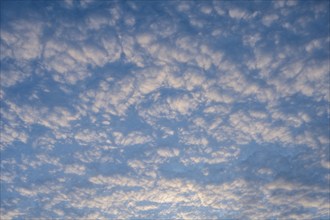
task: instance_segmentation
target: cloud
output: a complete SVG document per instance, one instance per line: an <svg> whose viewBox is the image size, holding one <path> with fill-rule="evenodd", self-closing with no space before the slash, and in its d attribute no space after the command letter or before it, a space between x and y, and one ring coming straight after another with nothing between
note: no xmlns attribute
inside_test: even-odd
<svg viewBox="0 0 330 220"><path fill-rule="evenodd" d="M272 15L265 15L262 19L262 23L266 26L270 26L272 23L278 19L279 19L279 16L275 14L270 14Z"/></svg>
<svg viewBox="0 0 330 220"><path fill-rule="evenodd" d="M207 6L202 6L201 8L201 12L205 14L210 14L212 12L212 8Z"/></svg>
<svg viewBox="0 0 330 220"><path fill-rule="evenodd" d="M9 87L15 85L20 82L24 81L25 78L29 76L29 73L25 73L21 72L18 70L13 70L11 71L2 71L2 75L4 80L2 81L2 85L5 87Z"/></svg>
<svg viewBox="0 0 330 220"><path fill-rule="evenodd" d="M2 54L1 58L10 57L14 58L18 60L30 60L39 58L42 50L42 46L40 41L41 31L43 26L39 21L25 20L16 20L18 21L11 22L10 25L13 30L11 33L3 30L0 36L2 40L2 48L4 48L4 54Z"/></svg>
<svg viewBox="0 0 330 220"><path fill-rule="evenodd" d="M137 73L138 75L137 79L139 92L143 95L154 92L162 87L165 81L165 78L167 74L168 70L160 68L149 68L151 69L146 69L142 72L139 72Z"/></svg>
<svg viewBox="0 0 330 220"><path fill-rule="evenodd" d="M94 145L97 143L111 143L111 142L108 138L107 134L104 132L96 132L93 130L83 129L85 130L79 131L77 132L74 137L76 141L83 145Z"/></svg>
<svg viewBox="0 0 330 220"><path fill-rule="evenodd" d="M28 135L23 131L21 131L18 129L13 128L7 125L4 125L2 128L2 135L1 148L4 149L6 145L7 146L11 144L16 141L20 141L24 143L26 143L28 139Z"/></svg>
<svg viewBox="0 0 330 220"><path fill-rule="evenodd" d="M138 98L134 93L134 79L126 78L116 83L104 81L100 83L98 89L91 89L79 95L84 103L84 108L89 109L89 107L92 103L92 111L96 113L105 111L117 115L125 115L126 111L131 104L136 102Z"/></svg>
<svg viewBox="0 0 330 220"><path fill-rule="evenodd" d="M328 3L302 3L298 1L280 1L267 4L222 2L172 2L149 4L133 2L63 1L63 2L28 4L4 3L0 34L1 58L0 118L1 184L1 212L3 218L63 218L120 219L124 218L157 219L238 219L242 218L263 219L274 218L295 219L328 218L329 173L329 116L328 34Z"/></svg>
<svg viewBox="0 0 330 220"><path fill-rule="evenodd" d="M246 12L244 10L237 8L232 8L234 9L230 9L229 12L229 16L232 18L237 19L241 19L245 17L246 16Z"/></svg>
<svg viewBox="0 0 330 220"><path fill-rule="evenodd" d="M150 136L146 135L141 132L137 131L134 131L125 136L122 133L118 132L114 132L113 135L115 139L115 143L119 145L128 146L142 144L144 144L152 141L152 139Z"/></svg>
<svg viewBox="0 0 330 220"><path fill-rule="evenodd" d="M142 34L138 36L137 37L137 41L140 45L144 47L149 45L152 41L153 40L151 35L146 34Z"/></svg>
<svg viewBox="0 0 330 220"><path fill-rule="evenodd" d="M93 0L82 0L81 2L80 0L80 5L82 8L86 8L91 5L96 1Z"/></svg>
<svg viewBox="0 0 330 220"><path fill-rule="evenodd" d="M162 157L171 157L178 156L180 152L179 149L175 148L174 149L166 148L161 148L157 150L157 153Z"/></svg>
<svg viewBox="0 0 330 220"><path fill-rule="evenodd" d="M190 153L192 155L187 155L180 160L187 166L197 164L209 164L207 165L219 164L227 162L227 163L236 159L237 159L240 153L240 149L238 147L232 146L230 147L223 147L222 149L218 150L212 150L212 148L206 148L204 152L206 153L202 156L194 156L195 154L194 152ZM210 174L208 170L209 169L206 169L202 171L205 176L209 175ZM187 152L189 152L188 149Z"/></svg>
<svg viewBox="0 0 330 220"><path fill-rule="evenodd" d="M14 209L9 211L5 211L7 210L2 209L1 212L3 215L1 216L5 219L10 219L20 216L24 215L25 213L22 212L18 210L20 209Z"/></svg>
<svg viewBox="0 0 330 220"><path fill-rule="evenodd" d="M313 50L320 49L321 47L321 40L314 40L310 42L306 45L305 50L308 52L312 52Z"/></svg>
<svg viewBox="0 0 330 220"><path fill-rule="evenodd" d="M196 101L195 103L191 98L190 98L186 95L185 95L182 97L171 98L167 99L167 104L168 102L170 109L176 111L179 113L183 115L189 114L193 109L197 107Z"/></svg>
<svg viewBox="0 0 330 220"><path fill-rule="evenodd" d="M81 175L85 174L85 167L77 164L72 164L74 165L69 165L65 167L64 173L72 174Z"/></svg>

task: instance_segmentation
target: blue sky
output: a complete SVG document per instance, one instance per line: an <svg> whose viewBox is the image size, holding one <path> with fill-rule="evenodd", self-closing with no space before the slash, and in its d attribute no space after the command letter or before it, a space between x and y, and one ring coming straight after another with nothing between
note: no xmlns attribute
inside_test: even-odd
<svg viewBox="0 0 330 220"><path fill-rule="evenodd" d="M0 63L1 67L0 103L1 107L1 219L51 218L97 219L329 219L330 154L329 149L329 41L329 1L84 1L1 1Z"/></svg>

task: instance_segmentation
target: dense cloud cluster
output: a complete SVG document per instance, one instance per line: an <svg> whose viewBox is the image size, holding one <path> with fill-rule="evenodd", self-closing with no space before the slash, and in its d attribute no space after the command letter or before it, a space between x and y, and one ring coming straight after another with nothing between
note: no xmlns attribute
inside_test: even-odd
<svg viewBox="0 0 330 220"><path fill-rule="evenodd" d="M297 219L327 219L330 215L329 105L330 101L329 50L329 1L295 1L291 0L246 2L238 1L90 1L1 1L1 22L0 43L1 85L0 89L1 121L0 151L1 155L1 219L44 218L125 219L129 218L190 219L219 219L238 218L259 219L274 218Z"/></svg>

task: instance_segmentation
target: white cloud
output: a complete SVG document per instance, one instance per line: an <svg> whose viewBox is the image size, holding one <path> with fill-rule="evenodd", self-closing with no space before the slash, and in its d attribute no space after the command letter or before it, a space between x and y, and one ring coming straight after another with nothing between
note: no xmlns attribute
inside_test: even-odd
<svg viewBox="0 0 330 220"><path fill-rule="evenodd" d="M133 27L136 22L134 17L132 16L126 16L125 19L125 24L131 27Z"/></svg>
<svg viewBox="0 0 330 220"><path fill-rule="evenodd" d="M55 46L55 50L52 48L54 45L53 43L47 45L45 51L46 60L47 66L48 71L56 71L53 74L53 79L58 82L72 84L76 84L80 80L82 80L91 75L87 70L86 66L84 66L84 63L80 63L80 61L83 61L84 57L79 55L78 50L69 49L67 54L59 51L67 50L64 48L58 48ZM55 45L61 45L60 43L56 43Z"/></svg>
<svg viewBox="0 0 330 220"><path fill-rule="evenodd" d="M144 133L137 131L135 131L130 133L125 136L122 133L118 132L114 132L113 135L115 138L115 143L118 145L129 146L133 145L144 144L148 143L152 141L152 139L149 135L143 134Z"/></svg>
<svg viewBox="0 0 330 220"><path fill-rule="evenodd" d="M19 106L14 103L8 102L9 108L12 113L17 117L19 123L23 122L21 124L25 126L38 125L46 126L44 127L51 129L51 131L55 136L56 139L64 139L68 138L70 134L67 129L70 129L72 122L80 119L80 114L75 114L71 112L67 109L62 107L55 107L51 109L45 107L41 107L37 108L26 105ZM26 136L17 135L17 137L24 138L21 141L25 140L26 141L28 137ZM12 122L15 124L18 122Z"/></svg>
<svg viewBox="0 0 330 220"><path fill-rule="evenodd" d="M104 65L108 62L107 55L105 51L105 50L96 47L91 45L85 45L87 46L83 46L83 51L86 58L86 65L89 64L93 64L100 67Z"/></svg>
<svg viewBox="0 0 330 220"><path fill-rule="evenodd" d="M252 35L244 35L243 38L243 42L245 45L249 45L251 47L255 47L256 43L260 41L262 39L260 33L256 33Z"/></svg>
<svg viewBox="0 0 330 220"><path fill-rule="evenodd" d="M137 36L137 41L140 45L146 47L144 46L148 46L153 40L153 37L151 35L147 34L142 34Z"/></svg>
<svg viewBox="0 0 330 220"><path fill-rule="evenodd" d="M168 97L167 102L169 106L171 109L172 110L176 111L181 114L184 115L190 114L197 106L198 105L197 102L187 95L185 95L181 97L169 98Z"/></svg>
<svg viewBox="0 0 330 220"><path fill-rule="evenodd" d="M223 2L215 1L213 3L214 6L213 7L216 12L219 16L224 16L225 14L225 10L221 3Z"/></svg>
<svg viewBox="0 0 330 220"><path fill-rule="evenodd" d="M178 37L175 42L175 45L181 49L184 50L188 51L192 53L195 53L197 48L199 47L199 41L194 41L192 37L190 36L181 36L183 37Z"/></svg>
<svg viewBox="0 0 330 220"><path fill-rule="evenodd" d="M128 160L128 165L134 169L145 169L146 166L145 166L144 162L137 160L130 160L129 162Z"/></svg>
<svg viewBox="0 0 330 220"><path fill-rule="evenodd" d="M100 175L92 177L89 179L92 183L97 184L102 184L107 186L108 187L119 186L136 187L149 188L153 183L153 181L152 180L144 179L137 179L124 176L120 176L118 175L114 177L112 176L105 176Z"/></svg>
<svg viewBox="0 0 330 220"><path fill-rule="evenodd" d="M277 142L277 141L288 144L291 143L295 143L290 131L287 127L273 126L268 122L263 121L262 118L258 120L255 118L253 119L246 114L242 112L238 112L230 115L230 122L236 132L244 134L244 139L247 141L254 140L258 142Z"/></svg>
<svg viewBox="0 0 330 220"><path fill-rule="evenodd" d="M25 20L18 20L10 24L13 30L12 34L5 31L1 31L2 33L0 36L3 42L2 46L9 47L7 48L12 51L4 54L18 60L30 60L34 59L39 58L42 50L42 45L40 39L42 29L42 25L39 21ZM4 58L3 55L0 57Z"/></svg>
<svg viewBox="0 0 330 220"><path fill-rule="evenodd" d="M92 146L82 150L83 151L74 153L74 158L84 163L91 163L95 162L106 163L114 162L115 160L113 156L114 155L104 154L103 151L110 152L114 150L119 148L116 147L107 145L103 146L94 145Z"/></svg>
<svg viewBox="0 0 330 220"><path fill-rule="evenodd" d="M45 135L46 136L41 136L37 138L33 141L32 145L34 148L38 148L48 151L46 150L50 150L54 149L56 141L56 140L48 135L47 136Z"/></svg>
<svg viewBox="0 0 330 220"><path fill-rule="evenodd" d="M279 16L276 14L268 14L270 15L266 15L262 18L262 22L264 25L269 27L273 22L279 19Z"/></svg>
<svg viewBox="0 0 330 220"><path fill-rule="evenodd" d="M122 49L119 41L114 37L104 36L102 39L102 43L103 49L105 49L107 53L107 55L105 56L103 54L99 54L102 56L98 59L104 59L103 63L102 63L103 65L107 63L105 62L114 62L120 59L121 53L122 53ZM102 57L103 55L104 57Z"/></svg>
<svg viewBox="0 0 330 220"><path fill-rule="evenodd" d="M210 14L212 12L212 8L208 6L202 6L200 9L202 13L206 14Z"/></svg>
<svg viewBox="0 0 330 220"><path fill-rule="evenodd" d="M313 40L310 42L305 46L305 50L308 52L311 52L316 49L320 49L322 45L322 41L318 39L319 40Z"/></svg>
<svg viewBox="0 0 330 220"><path fill-rule="evenodd" d="M108 20L104 15L96 14L93 14L89 15L86 22L89 29L91 29L93 31L98 31L100 29L108 26Z"/></svg>
<svg viewBox="0 0 330 220"><path fill-rule="evenodd" d="M279 180L268 184L263 188L264 192L271 196L270 192L280 189L291 193L291 196L285 196L285 193L273 194L268 200L271 204L297 207L310 208L316 208L321 213L327 210L327 201L324 197L314 198L310 194L305 192L310 192L312 191L321 193L325 191L317 187L300 185L295 183L288 182L283 180Z"/></svg>
<svg viewBox="0 0 330 220"><path fill-rule="evenodd" d="M167 76L167 82L169 86L169 87L177 89L182 88L185 86L185 82L186 81L182 80L181 76L178 75L174 73L172 73Z"/></svg>
<svg viewBox="0 0 330 220"><path fill-rule="evenodd" d="M81 7L83 8L87 8L87 7L95 2L95 0L82 0L79 2Z"/></svg>
<svg viewBox="0 0 330 220"><path fill-rule="evenodd" d="M7 146L11 144L15 141L20 141L24 143L27 143L28 138L28 134L24 131L23 131L18 128L13 128L7 125L3 125L1 129L2 130L1 135L1 150L5 149L6 147Z"/></svg>
<svg viewBox="0 0 330 220"><path fill-rule="evenodd" d="M211 148L207 148L204 152L205 152L205 155L201 156L194 156L196 155L192 150L192 153L189 153L189 151L185 151L188 153L183 157L182 156L181 161L187 166L198 163L212 164L216 164L223 163L233 161L237 159L240 153L240 148L238 147L232 146L230 147L224 147L219 150L212 150ZM208 173L207 169L205 175L209 175L209 171Z"/></svg>
<svg viewBox="0 0 330 220"><path fill-rule="evenodd" d="M141 53L135 53L136 49L136 44L135 39L131 36L127 35L123 35L121 38L123 54L124 54L128 62L130 62L138 66L139 67L143 67L145 66L144 62L144 58L143 58Z"/></svg>
<svg viewBox="0 0 330 220"><path fill-rule="evenodd" d="M81 175L85 174L85 172L86 168L82 165L74 164L70 165L65 166L64 173L72 174Z"/></svg>
<svg viewBox="0 0 330 220"><path fill-rule="evenodd" d="M25 73L20 71L16 69L17 70L12 70L6 71L2 70L1 73L1 85L5 87L9 87L15 85L20 82L24 81L25 78L30 75L29 73Z"/></svg>
<svg viewBox="0 0 330 220"><path fill-rule="evenodd" d="M17 60L7 65L3 65L1 68L0 72L1 76L1 82L0 82L2 87L8 87L15 86L15 85L24 81L29 77L31 77L33 70L37 71L37 68L33 68L31 64L25 61L21 60Z"/></svg>
<svg viewBox="0 0 330 220"><path fill-rule="evenodd" d="M84 79L90 76L92 74L87 70L87 66L90 65L93 67L103 67L106 63L116 61L120 56L120 48L113 39L107 37L101 39L102 45L90 45L86 44L78 47L71 47L63 45L63 42L50 41L46 46L45 50L45 54L47 66L49 70L53 70L56 72L53 77L57 81L71 84L75 84L79 81Z"/></svg>
<svg viewBox="0 0 330 220"><path fill-rule="evenodd" d="M209 106L204 109L204 113L213 114L219 114L223 115L223 114L225 115L229 113L230 112L230 108L228 106L222 105L213 105Z"/></svg>
<svg viewBox="0 0 330 220"><path fill-rule="evenodd" d="M91 108L92 111L96 113L103 112L111 113L115 115L119 115L121 116L126 114L128 107L135 103L139 100L139 95L135 91L135 85L134 78L125 78L120 81L116 82L117 83L111 82L109 83L104 81L100 83L99 88L95 89L88 90L80 95L81 99L84 103L83 107L87 110Z"/></svg>
<svg viewBox="0 0 330 220"><path fill-rule="evenodd" d="M249 114L253 117L259 119L266 119L268 116L268 114L264 112L260 111L250 111Z"/></svg>
<svg viewBox="0 0 330 220"><path fill-rule="evenodd" d="M237 8L232 8L234 9L230 9L229 12L229 16L232 18L237 19L241 19L245 17L246 16L246 12L244 10Z"/></svg>
<svg viewBox="0 0 330 220"><path fill-rule="evenodd" d="M3 218L6 219L12 219L22 216L26 214L25 212L20 211L20 209L6 210L3 208L0 209L0 210Z"/></svg>
<svg viewBox="0 0 330 220"><path fill-rule="evenodd" d="M166 75L168 70L164 69L154 68L150 68L152 69L146 69L142 72L138 72L137 80L138 82L138 87L139 91L143 94L147 94L152 92L160 88L163 84L165 80Z"/></svg>
<svg viewBox="0 0 330 220"><path fill-rule="evenodd" d="M179 131L180 142L186 145L190 145L207 146L208 144L208 140L204 137L201 135L194 134L194 132L185 130L182 128L180 128Z"/></svg>
<svg viewBox="0 0 330 220"><path fill-rule="evenodd" d="M103 132L97 132L93 130L83 129L85 130L79 131L77 132L74 137L76 141L83 145L94 145L101 142L107 143L112 142L107 139L107 134Z"/></svg>
<svg viewBox="0 0 330 220"><path fill-rule="evenodd" d="M157 151L158 154L162 157L166 157L166 158L170 157L174 157L178 156L180 152L179 149L175 148L159 148Z"/></svg>
<svg viewBox="0 0 330 220"><path fill-rule="evenodd" d="M327 168L325 169L330 169L330 161L328 161L322 160L321 163L322 167Z"/></svg>

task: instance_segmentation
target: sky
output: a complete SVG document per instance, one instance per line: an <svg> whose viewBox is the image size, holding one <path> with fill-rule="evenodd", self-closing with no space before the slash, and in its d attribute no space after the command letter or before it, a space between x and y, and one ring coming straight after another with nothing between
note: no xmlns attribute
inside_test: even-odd
<svg viewBox="0 0 330 220"><path fill-rule="evenodd" d="M330 219L330 154L329 150L330 116L330 93L329 58L330 50L329 1L265 1L87 1L17 1L1 0L0 44L1 84L0 90L1 118L0 148L1 158L1 219L251 219Z"/></svg>

